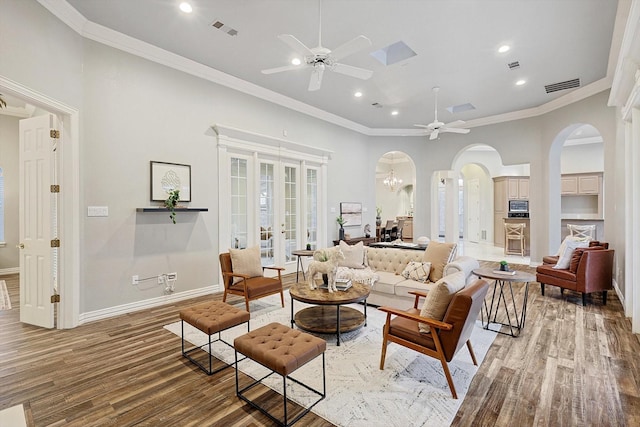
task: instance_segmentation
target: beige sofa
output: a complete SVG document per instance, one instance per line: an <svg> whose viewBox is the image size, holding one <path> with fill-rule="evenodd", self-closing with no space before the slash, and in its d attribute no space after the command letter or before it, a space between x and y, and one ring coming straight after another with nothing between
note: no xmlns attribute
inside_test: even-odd
<svg viewBox="0 0 640 427"><path fill-rule="evenodd" d="M409 249L364 247L364 268L352 268L353 266L345 266L339 267L337 277L348 277L355 281L366 282L372 284L372 290L367 303L379 306L389 306L404 309L412 306L415 297L408 292L416 290L430 290L438 278L460 271L464 272L467 285L477 278L472 275L472 270L479 267L478 261L474 258L467 256L457 256L452 261L446 260L440 264L441 273L434 274L434 269L438 270L437 265L432 266L430 280L424 282L405 278L402 273L411 261L420 262L425 261L425 251Z"/></svg>

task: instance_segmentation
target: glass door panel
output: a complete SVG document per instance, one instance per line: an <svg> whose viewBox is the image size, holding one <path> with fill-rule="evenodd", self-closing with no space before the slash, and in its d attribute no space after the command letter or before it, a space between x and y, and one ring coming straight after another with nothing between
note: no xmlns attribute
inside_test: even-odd
<svg viewBox="0 0 640 427"><path fill-rule="evenodd" d="M239 158L231 158L231 225L231 240L229 244L231 248L246 248L248 243L247 239L248 235L247 186L247 182L248 178L247 173L247 160Z"/></svg>
<svg viewBox="0 0 640 427"><path fill-rule="evenodd" d="M275 261L274 244L274 234L277 229L274 220L275 201L274 192L275 176L274 165L271 163L260 163L260 182L259 186L260 190L258 207L259 205L260 243L261 258L263 266L274 265Z"/></svg>
<svg viewBox="0 0 640 427"><path fill-rule="evenodd" d="M307 236L306 243L313 249L317 249L318 225L318 169L307 169L306 174L306 238Z"/></svg>
<svg viewBox="0 0 640 427"><path fill-rule="evenodd" d="M284 222L282 223L284 238L284 262L289 263L297 261L297 258L291 253L297 249L298 243L297 237L298 235L298 178L297 174L298 168L294 166L284 165L284 205L283 209L284 217Z"/></svg>

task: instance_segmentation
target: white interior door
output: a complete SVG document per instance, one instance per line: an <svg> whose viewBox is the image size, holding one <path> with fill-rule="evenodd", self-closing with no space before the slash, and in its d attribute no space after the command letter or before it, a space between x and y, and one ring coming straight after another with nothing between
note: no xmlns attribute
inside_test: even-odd
<svg viewBox="0 0 640 427"><path fill-rule="evenodd" d="M480 240L480 187L478 179L470 179L467 183L467 225L467 233L466 238L471 242L478 243Z"/></svg>
<svg viewBox="0 0 640 427"><path fill-rule="evenodd" d="M53 287L53 252L51 246L53 231L52 198L49 186L53 183L54 166L53 161L53 143L50 134L50 129L58 129L56 117L52 115L45 115L21 121L19 125L19 159L20 165L19 204L20 270L20 320L26 323L49 328L54 328L54 306L51 302Z"/></svg>

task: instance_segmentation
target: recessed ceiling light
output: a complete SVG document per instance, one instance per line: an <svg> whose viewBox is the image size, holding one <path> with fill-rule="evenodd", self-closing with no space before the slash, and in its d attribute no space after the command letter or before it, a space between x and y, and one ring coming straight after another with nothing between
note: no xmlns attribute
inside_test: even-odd
<svg viewBox="0 0 640 427"><path fill-rule="evenodd" d="M298 58L293 58L295 59L292 59L291 63L293 64L291 65L296 65L296 66L301 64L301 60Z"/></svg>
<svg viewBox="0 0 640 427"><path fill-rule="evenodd" d="M391 115L394 116L398 115L400 113L396 110L395 110L391 112Z"/></svg>
<svg viewBox="0 0 640 427"><path fill-rule="evenodd" d="M499 53L505 53L510 50L510 46L506 45L503 45L499 47L498 50Z"/></svg>
<svg viewBox="0 0 640 427"><path fill-rule="evenodd" d="M354 93L354 97L362 97L363 93L359 91L358 91Z"/></svg>
<svg viewBox="0 0 640 427"><path fill-rule="evenodd" d="M188 3L186 2L182 2L179 6L180 10L186 13L191 13L193 9L192 10L192 6Z"/></svg>
<svg viewBox="0 0 640 427"><path fill-rule="evenodd" d="M519 86L524 85L526 82L527 81L522 79L517 81L516 82L515 84Z"/></svg>

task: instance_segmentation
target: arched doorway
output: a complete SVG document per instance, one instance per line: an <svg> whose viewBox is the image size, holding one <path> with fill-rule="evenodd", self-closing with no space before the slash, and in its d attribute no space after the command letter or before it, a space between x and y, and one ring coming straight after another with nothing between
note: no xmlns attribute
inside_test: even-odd
<svg viewBox="0 0 640 427"><path fill-rule="evenodd" d="M379 158L376 167L376 206L379 212L382 227L389 221L402 219L406 222L402 236L403 240L409 240L413 239L412 232L413 213L414 211L416 178L415 165L413 161L406 153L398 151L389 151Z"/></svg>

